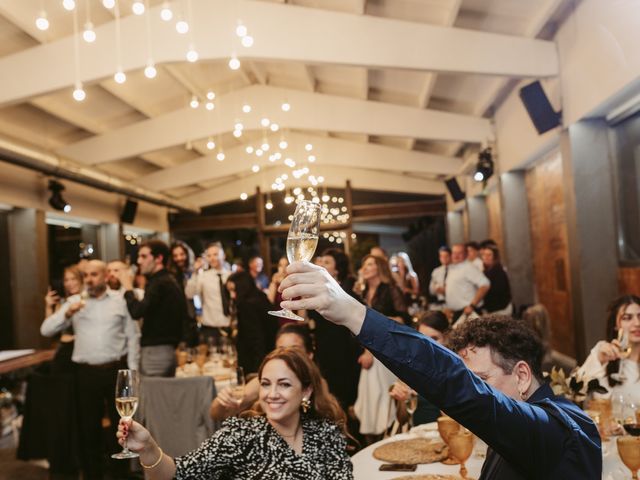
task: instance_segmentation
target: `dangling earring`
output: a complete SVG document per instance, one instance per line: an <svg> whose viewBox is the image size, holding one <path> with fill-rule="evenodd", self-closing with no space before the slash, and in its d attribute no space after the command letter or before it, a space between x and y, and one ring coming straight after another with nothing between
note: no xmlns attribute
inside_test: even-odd
<svg viewBox="0 0 640 480"><path fill-rule="evenodd" d="M311 404L310 399L306 398L303 398L301 402L301 407L303 411L303 413L307 413L309 410L311 406Z"/></svg>

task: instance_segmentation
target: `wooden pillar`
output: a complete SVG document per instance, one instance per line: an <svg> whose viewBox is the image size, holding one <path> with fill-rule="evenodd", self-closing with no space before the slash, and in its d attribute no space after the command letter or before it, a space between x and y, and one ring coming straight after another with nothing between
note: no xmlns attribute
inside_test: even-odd
<svg viewBox="0 0 640 480"><path fill-rule="evenodd" d="M354 214L353 210L352 191L351 184L350 180L347 180L345 190L345 204L349 215L348 226L346 230L347 235L346 240L344 243L344 250L347 255L350 254L352 239L351 237L353 232L353 218Z"/></svg>
<svg viewBox="0 0 640 480"><path fill-rule="evenodd" d="M260 187L256 187L256 204L257 230L260 255L263 259L264 263L263 271L267 272L267 275L270 275L272 267L269 236L265 234L266 217L265 213L264 202Z"/></svg>

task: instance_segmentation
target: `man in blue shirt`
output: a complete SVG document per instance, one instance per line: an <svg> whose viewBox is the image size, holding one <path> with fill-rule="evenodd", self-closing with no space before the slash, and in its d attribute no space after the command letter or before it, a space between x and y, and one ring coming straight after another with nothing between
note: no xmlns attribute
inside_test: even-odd
<svg viewBox="0 0 640 480"><path fill-rule="evenodd" d="M346 327L357 336L358 340L403 381L485 441L490 448L479 480L511 480L600 479L602 474L602 455L599 435L593 422L572 403L554 396L548 385L542 384L541 371L542 347L536 337L523 323L492 317L469 323L454 335L454 343L462 358L412 329L397 323L362 305L346 294L324 269L308 263L296 262L287 268L288 275L279 287L285 300L280 304L284 309L315 309L327 319Z"/></svg>

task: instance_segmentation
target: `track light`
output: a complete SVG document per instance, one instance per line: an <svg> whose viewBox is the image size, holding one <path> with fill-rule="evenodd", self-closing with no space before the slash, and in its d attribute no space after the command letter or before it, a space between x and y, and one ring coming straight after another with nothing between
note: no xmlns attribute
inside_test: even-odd
<svg viewBox="0 0 640 480"><path fill-rule="evenodd" d="M49 203L54 209L62 211L66 213L70 212L72 208L70 204L62 197L62 193L66 188L59 182L55 180L50 180L48 188L51 192L51 195L49 199Z"/></svg>
<svg viewBox="0 0 640 480"><path fill-rule="evenodd" d="M478 182L482 182L486 183L491 176L493 175L494 171L494 163L492 155L491 148L487 147L478 154L478 160L475 171L473 176L474 180Z"/></svg>

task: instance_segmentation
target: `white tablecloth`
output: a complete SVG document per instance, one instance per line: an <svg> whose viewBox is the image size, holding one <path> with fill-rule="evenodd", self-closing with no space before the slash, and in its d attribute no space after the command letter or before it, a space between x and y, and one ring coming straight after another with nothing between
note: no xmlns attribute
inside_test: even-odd
<svg viewBox="0 0 640 480"><path fill-rule="evenodd" d="M352 457L355 480L378 480L391 479L404 476L429 473L440 474L459 475L460 465L445 465L441 463L423 464L418 466L416 472L391 472L379 471L379 466L386 463L378 460L373 457L373 451L382 444L393 441L413 438L417 438L418 434L411 433L407 434L402 434L377 442L362 450ZM474 447L474 451L466 464L469 478L478 479L484 459L484 455L486 451L486 445L480 440L476 438L476 443ZM439 437L436 430L432 437Z"/></svg>

